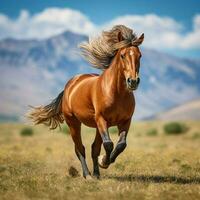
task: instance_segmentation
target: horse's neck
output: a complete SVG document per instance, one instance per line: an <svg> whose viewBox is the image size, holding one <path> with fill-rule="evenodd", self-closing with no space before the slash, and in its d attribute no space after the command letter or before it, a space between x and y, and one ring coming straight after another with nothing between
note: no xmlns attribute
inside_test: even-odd
<svg viewBox="0 0 200 200"><path fill-rule="evenodd" d="M125 81L125 79L121 69L120 68L119 64L115 58L109 68L104 71L103 76L103 82L104 88L107 92L108 93L116 95L119 95L122 96L124 92L125 94L127 91Z"/></svg>

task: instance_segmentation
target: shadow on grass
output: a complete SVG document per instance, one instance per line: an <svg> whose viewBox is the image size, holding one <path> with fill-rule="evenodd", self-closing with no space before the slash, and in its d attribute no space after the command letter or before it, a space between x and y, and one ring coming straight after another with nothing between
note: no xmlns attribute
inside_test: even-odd
<svg viewBox="0 0 200 200"><path fill-rule="evenodd" d="M132 182L134 181L148 183L165 183L182 184L200 184L200 177L196 177L188 178L172 176L168 176L150 175L137 175L129 174L131 175L119 176L114 175L108 176L106 177L109 179L114 179L121 182Z"/></svg>

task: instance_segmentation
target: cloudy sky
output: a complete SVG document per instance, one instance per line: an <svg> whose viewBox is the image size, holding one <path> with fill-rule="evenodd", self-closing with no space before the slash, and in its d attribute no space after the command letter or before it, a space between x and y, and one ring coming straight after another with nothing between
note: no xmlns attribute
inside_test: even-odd
<svg viewBox="0 0 200 200"><path fill-rule="evenodd" d="M146 47L163 51L183 57L190 57L199 58L200 52L200 1L198 0L183 1L179 0L122 0L114 0L112 1L104 0L99 1L91 0L21 0L0 0L0 40L9 37L21 39L28 39L33 38L40 39L47 38L67 30L82 34L93 35L98 34L101 30L110 28L115 24L124 24L134 29L139 34L143 32L145 33L145 39L144 46Z"/></svg>

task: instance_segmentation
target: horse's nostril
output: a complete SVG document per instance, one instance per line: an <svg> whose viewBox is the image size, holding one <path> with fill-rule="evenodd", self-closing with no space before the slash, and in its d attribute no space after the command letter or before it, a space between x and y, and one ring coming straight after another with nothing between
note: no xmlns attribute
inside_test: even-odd
<svg viewBox="0 0 200 200"><path fill-rule="evenodd" d="M138 85L140 82L140 78L138 77L136 82L137 82Z"/></svg>
<svg viewBox="0 0 200 200"><path fill-rule="evenodd" d="M133 79L129 78L127 79L128 83L131 83L133 81L131 80Z"/></svg>

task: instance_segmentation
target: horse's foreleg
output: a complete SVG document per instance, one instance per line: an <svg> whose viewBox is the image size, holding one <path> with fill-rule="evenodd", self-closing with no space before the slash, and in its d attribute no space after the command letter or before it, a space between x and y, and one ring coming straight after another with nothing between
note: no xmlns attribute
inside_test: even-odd
<svg viewBox="0 0 200 200"><path fill-rule="evenodd" d="M119 134L119 141L118 141L116 146L112 153L111 154L110 158L110 162L113 163L120 153L123 152L127 145L126 142L126 133L127 132L123 131Z"/></svg>
<svg viewBox="0 0 200 200"><path fill-rule="evenodd" d="M98 163L99 161L99 166L102 168L108 168L108 167L110 163L110 155L113 149L113 142L111 140L108 132L107 123L103 118L104 117L99 116L96 120L98 129L102 139L104 148L106 153L105 155L99 157Z"/></svg>
<svg viewBox="0 0 200 200"><path fill-rule="evenodd" d="M118 156L119 154L123 152L127 145L126 142L126 138L130 125L131 120L129 120L125 122L119 125L118 124L119 134L119 140L114 150L111 154L110 158L110 162L113 163Z"/></svg>
<svg viewBox="0 0 200 200"><path fill-rule="evenodd" d="M102 142L102 139L100 134L97 128L96 130L96 134L95 139L92 145L92 152L93 168L93 175L98 178L100 177L100 174L98 162L98 157L100 154Z"/></svg>

